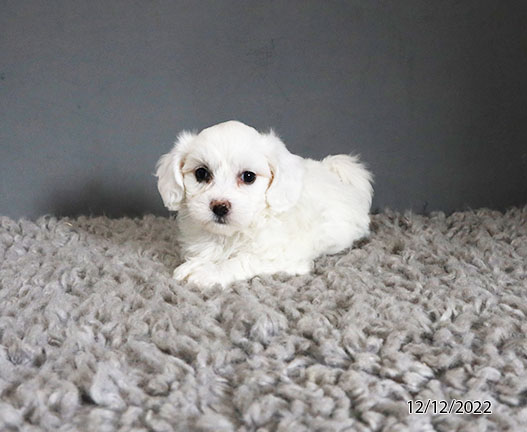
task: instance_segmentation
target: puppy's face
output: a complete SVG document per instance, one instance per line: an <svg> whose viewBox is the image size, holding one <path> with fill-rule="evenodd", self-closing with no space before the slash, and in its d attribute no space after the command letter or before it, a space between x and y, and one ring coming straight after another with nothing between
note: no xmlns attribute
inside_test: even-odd
<svg viewBox="0 0 527 432"><path fill-rule="evenodd" d="M260 136L257 132L249 128L228 128L224 127L209 128L197 136L192 147L182 162L181 169L185 194L185 204L189 215L211 232L226 234L232 233L248 226L254 219L256 215L266 207L266 191L269 186L272 174L266 157L259 142Z"/></svg>
<svg viewBox="0 0 527 432"><path fill-rule="evenodd" d="M230 121L206 129L197 135L182 133L172 151L161 158L157 165L158 188L167 207L171 210L185 209L181 217L189 217L208 231L219 234L231 235L248 227L255 221L262 210L268 207L280 212L289 208L299 199L303 174L303 166L300 158L289 153L282 142L272 133L262 134L250 127L238 122Z"/></svg>

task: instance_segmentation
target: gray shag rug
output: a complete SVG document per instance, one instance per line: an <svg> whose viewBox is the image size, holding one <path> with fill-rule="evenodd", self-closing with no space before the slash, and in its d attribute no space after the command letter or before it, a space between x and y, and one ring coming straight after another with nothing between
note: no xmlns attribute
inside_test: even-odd
<svg viewBox="0 0 527 432"><path fill-rule="evenodd" d="M298 277L279 275L259 277L224 290L177 284L170 276L179 259L173 219L152 216L136 219L42 217L35 222L0 217L0 431L376 431L527 431L527 207L502 213L483 210L425 216L387 212L372 217L372 236L344 253L319 259L313 275ZM491 414L435 414L441 401L489 401ZM427 414L408 414L412 401L438 401L428 406Z"/></svg>

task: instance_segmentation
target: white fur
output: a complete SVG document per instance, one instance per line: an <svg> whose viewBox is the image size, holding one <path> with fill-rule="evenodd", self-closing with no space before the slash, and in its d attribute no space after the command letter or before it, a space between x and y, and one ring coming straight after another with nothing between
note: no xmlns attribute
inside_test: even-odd
<svg viewBox="0 0 527 432"><path fill-rule="evenodd" d="M174 278L206 286L218 283L225 286L236 280L248 279L256 275L283 272L291 274L306 274L312 269L314 259L323 254L333 254L351 246L354 241L369 234L369 212L372 196L371 175L356 157L344 155L329 156L321 161L305 159L290 153L282 142L273 132L261 133L239 122L230 121L207 128L197 135L186 132L181 133L172 151L161 157L157 165L158 188L167 208L178 211L177 221L184 261L174 272ZM211 209L211 201L229 201L231 208L224 224L218 223ZM203 165L213 174L210 183L197 182L194 171ZM249 185L240 181L240 174L246 170L257 174L256 181Z"/></svg>

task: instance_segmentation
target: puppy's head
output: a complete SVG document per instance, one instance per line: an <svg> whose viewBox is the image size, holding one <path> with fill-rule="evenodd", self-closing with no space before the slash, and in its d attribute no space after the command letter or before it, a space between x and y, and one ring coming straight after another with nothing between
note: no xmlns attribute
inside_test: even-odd
<svg viewBox="0 0 527 432"><path fill-rule="evenodd" d="M280 139L272 132L263 134L250 127L234 120L209 127L196 135L188 132L181 133L171 153L162 156L157 165L158 188L166 207L170 210L186 209L185 214L211 232L229 235L248 227L257 220L258 216L264 209L269 208L275 212L283 212L295 205L300 196L303 180L304 171L301 158L290 153Z"/></svg>

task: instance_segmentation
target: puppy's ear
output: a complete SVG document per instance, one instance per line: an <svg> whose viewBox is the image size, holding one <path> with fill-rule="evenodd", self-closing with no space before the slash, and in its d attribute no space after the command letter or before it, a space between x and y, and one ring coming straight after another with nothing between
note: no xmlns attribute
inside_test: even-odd
<svg viewBox="0 0 527 432"><path fill-rule="evenodd" d="M158 178L158 188L165 206L170 210L174 211L178 210L184 195L184 185L181 170L185 157L188 152L195 135L189 132L184 131L177 138L175 145L171 151L160 158L156 165L156 175Z"/></svg>
<svg viewBox="0 0 527 432"><path fill-rule="evenodd" d="M277 212L282 212L287 210L295 205L299 199L301 194L305 169L302 158L289 152L282 141L281 141L272 130L267 134L263 134L264 145L267 149L269 163L273 176L266 196L268 205Z"/></svg>

